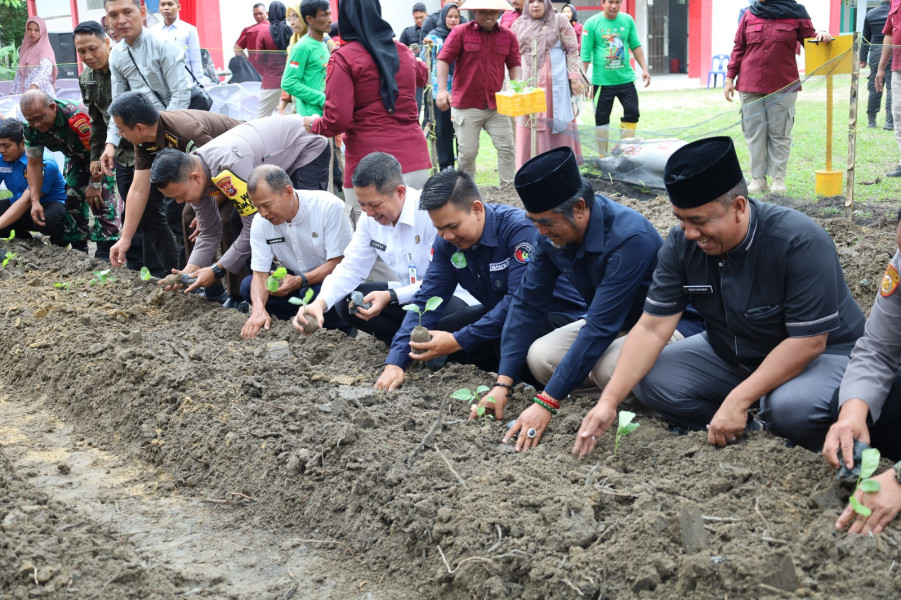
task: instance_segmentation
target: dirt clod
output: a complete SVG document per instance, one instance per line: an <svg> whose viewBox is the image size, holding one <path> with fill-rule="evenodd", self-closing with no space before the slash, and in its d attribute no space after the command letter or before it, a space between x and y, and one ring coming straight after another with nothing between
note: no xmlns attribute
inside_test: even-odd
<svg viewBox="0 0 901 600"><path fill-rule="evenodd" d="M410 339L412 342L421 343L427 342L431 340L431 335L426 327L419 326L415 326L411 332ZM412 354L422 354L427 351L422 349L411 348Z"/></svg>

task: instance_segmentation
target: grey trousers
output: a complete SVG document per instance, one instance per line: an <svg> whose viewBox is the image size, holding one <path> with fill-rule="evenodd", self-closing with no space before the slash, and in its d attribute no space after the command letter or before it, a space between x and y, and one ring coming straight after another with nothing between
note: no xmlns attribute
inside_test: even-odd
<svg viewBox="0 0 901 600"><path fill-rule="evenodd" d="M476 160L479 150L481 129L485 130L491 138L497 152L497 165L500 187L512 186L516 169L513 121L511 117L499 114L496 110L486 109L465 109L451 108L451 115L457 140L459 169L474 175L476 171Z"/></svg>
<svg viewBox="0 0 901 600"><path fill-rule="evenodd" d="M586 324L586 319L580 319L555 330L535 340L529 349L527 356L528 368L537 381L544 385L548 382L578 336L579 332ZM626 332L621 332L619 337L611 343L595 364L584 381L579 384L570 394L576 395L599 395L611 378L624 343L627 337ZM671 338L670 343L683 339L683 336L677 329Z"/></svg>
<svg viewBox="0 0 901 600"><path fill-rule="evenodd" d="M868 93L867 114L870 119L875 120L876 115L880 112L883 95L887 96L885 104L887 123L892 123L892 91L891 82L892 78L891 63L890 59L885 72L884 92L877 92L875 86L875 80L881 56L882 50L881 46L871 47L868 58L870 72L868 76Z"/></svg>
<svg viewBox="0 0 901 600"><path fill-rule="evenodd" d="M728 394L748 376L749 372L730 366L716 354L704 333L687 338L664 349L652 369L632 391L642 404L657 411L671 424L693 430L704 430ZM850 357L842 355L822 354L811 362L798 376L775 389L759 400L760 408L759 417L769 431L813 451L821 450L826 433L832 422L830 403L835 390L839 385Z"/></svg>
<svg viewBox="0 0 901 600"><path fill-rule="evenodd" d="M740 92L741 100L742 129L749 150L752 178L761 178L765 176L784 179L791 148L791 133L794 121L797 92L780 93L769 96L758 93Z"/></svg>

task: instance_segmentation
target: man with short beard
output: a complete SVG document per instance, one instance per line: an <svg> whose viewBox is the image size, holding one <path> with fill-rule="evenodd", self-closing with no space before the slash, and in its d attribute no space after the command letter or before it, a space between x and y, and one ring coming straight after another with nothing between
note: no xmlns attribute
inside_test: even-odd
<svg viewBox="0 0 901 600"><path fill-rule="evenodd" d="M611 376L624 340L623 334L629 331L639 318L663 242L653 225L642 215L594 192L589 182L582 178L572 149L564 147L546 152L526 162L516 175L515 186L529 218L538 230L535 248L520 285L511 303L501 342L501 361L498 371L498 383L480 403L501 419L510 387L514 384L524 363L538 382L545 386L536 403L521 414L515 427L525 433L534 427L536 435L532 437L536 445L552 414L572 392L580 395L600 393ZM546 318L553 288L561 280L570 280L589 308L583 317L541 337L533 325ZM674 341L697 333L703 329L692 316L683 320L673 337ZM495 402L487 404L489 394Z"/></svg>

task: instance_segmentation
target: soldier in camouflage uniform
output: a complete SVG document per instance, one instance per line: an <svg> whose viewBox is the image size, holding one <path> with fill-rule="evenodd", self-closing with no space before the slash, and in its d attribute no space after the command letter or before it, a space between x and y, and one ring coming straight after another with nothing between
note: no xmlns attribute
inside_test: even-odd
<svg viewBox="0 0 901 600"><path fill-rule="evenodd" d="M20 109L27 122L24 132L26 152L29 164L27 169L29 189L40 190L43 176L41 165L44 148L61 152L67 157L63 174L67 188L66 208L67 212L65 240L71 243L74 248L85 250L87 238L97 243L96 258L108 260L110 247L119 238L120 220L118 209L118 197L114 177L92 174L90 170L90 117L78 103L53 98L38 90L31 90L22 95ZM94 216L93 227L90 222L91 212Z"/></svg>

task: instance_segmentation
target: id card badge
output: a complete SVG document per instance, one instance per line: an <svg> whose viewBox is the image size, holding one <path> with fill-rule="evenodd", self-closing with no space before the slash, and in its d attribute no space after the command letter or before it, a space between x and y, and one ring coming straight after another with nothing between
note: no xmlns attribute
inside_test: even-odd
<svg viewBox="0 0 901 600"><path fill-rule="evenodd" d="M417 271L416 267L413 263L411 254L408 254L409 263L408 266L408 275L410 285L417 283Z"/></svg>

